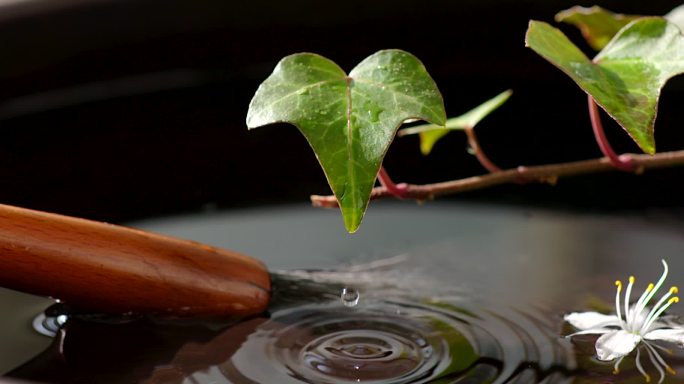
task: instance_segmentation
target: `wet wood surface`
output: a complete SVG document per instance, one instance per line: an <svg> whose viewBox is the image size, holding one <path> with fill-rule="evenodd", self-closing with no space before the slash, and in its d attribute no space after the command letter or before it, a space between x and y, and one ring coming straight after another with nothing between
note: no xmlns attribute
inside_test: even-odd
<svg viewBox="0 0 684 384"><path fill-rule="evenodd" d="M260 261L238 253L194 242L164 236L130 228L4 205L0 205L0 286L38 295L54 297L69 305L82 310L109 313L151 313L176 315L241 316L262 312L267 306L270 296L270 277L266 268Z"/></svg>

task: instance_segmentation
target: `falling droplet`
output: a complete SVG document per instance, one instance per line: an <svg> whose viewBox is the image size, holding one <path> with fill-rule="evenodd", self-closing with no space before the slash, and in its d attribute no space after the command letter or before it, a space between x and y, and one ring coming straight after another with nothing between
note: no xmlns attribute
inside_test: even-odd
<svg viewBox="0 0 684 384"><path fill-rule="evenodd" d="M44 313L40 313L39 315L35 317L32 324L35 331L43 335L51 337L55 337L63 325L67 322L68 318L66 315L62 314L55 316L48 316Z"/></svg>
<svg viewBox="0 0 684 384"><path fill-rule="evenodd" d="M342 289L340 297L343 304L348 307L353 307L357 305L359 301L360 297L360 292L355 289L346 287Z"/></svg>

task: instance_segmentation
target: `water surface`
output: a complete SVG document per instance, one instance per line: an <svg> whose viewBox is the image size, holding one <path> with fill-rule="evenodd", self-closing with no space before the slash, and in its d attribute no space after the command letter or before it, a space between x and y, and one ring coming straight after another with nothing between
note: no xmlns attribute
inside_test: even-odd
<svg viewBox="0 0 684 384"><path fill-rule="evenodd" d="M669 261L671 273L667 284L681 285L684 280L684 224L675 218L657 212L628 216L581 215L526 209L439 203L417 206L407 203L373 203L358 234L347 235L337 212L316 210L304 205L228 212L215 212L134 223L142 228L229 248L261 258L273 272L276 293L267 314L244 320L183 321L143 318L114 319L71 317L50 350L12 373L15 377L89 383L143 382L148 383L494 383L577 383L644 382L630 357L623 361L620 375L612 375L613 365L594 359L593 336L563 338L573 330L562 322L564 313L589 309L612 311L615 279L637 278L636 294L661 274L661 258ZM684 364L679 349L664 358L676 369ZM644 367L658 381L658 373L645 358ZM680 382L684 376L668 376L665 382ZM676 305L669 313L682 313Z"/></svg>

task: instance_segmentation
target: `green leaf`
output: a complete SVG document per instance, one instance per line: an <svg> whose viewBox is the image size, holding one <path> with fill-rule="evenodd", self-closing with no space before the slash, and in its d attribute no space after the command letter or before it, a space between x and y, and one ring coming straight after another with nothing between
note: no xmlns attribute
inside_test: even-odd
<svg viewBox="0 0 684 384"><path fill-rule="evenodd" d="M438 124L444 124L446 118L441 94L422 63L415 56L400 50L384 50L371 55L354 68L348 75L332 61L316 54L304 53L287 56L279 62L271 75L260 85L249 106L247 124L250 129L277 122L286 122L297 126L314 150L340 206L347 230L352 233L357 230L366 209L381 163L398 127L407 119L419 119Z"/></svg>
<svg viewBox="0 0 684 384"><path fill-rule="evenodd" d="M468 128L473 128L484 118L503 104L512 94L512 90L507 90L460 116L448 119L445 125L441 126L432 124L425 124L403 129L399 131L399 136L415 134L419 134L421 151L423 155L428 155L431 151L437 141L447 134L450 130L462 130Z"/></svg>
<svg viewBox="0 0 684 384"><path fill-rule="evenodd" d="M543 22L531 21L526 36L526 45L567 74L586 92L591 95L602 108L623 127L645 153L655 154L654 126L661 89L670 78L684 72L684 37L678 27L662 18L640 18L626 26L611 41L593 60L589 60L562 32Z"/></svg>
<svg viewBox="0 0 684 384"><path fill-rule="evenodd" d="M632 21L647 16L641 15L627 15L612 12L598 6L593 6L589 8L576 6L560 12L555 17L556 21L570 24L576 26L580 31L591 47L598 51L605 47L608 43L621 29ZM684 30L684 4L674 9L664 16L667 20Z"/></svg>
<svg viewBox="0 0 684 384"><path fill-rule="evenodd" d="M627 15L614 13L598 6L593 6L589 8L576 6L560 12L555 17L556 22L562 22L576 26L580 31L591 47L598 51L605 47L608 43L621 29L632 21L642 17L638 15Z"/></svg>

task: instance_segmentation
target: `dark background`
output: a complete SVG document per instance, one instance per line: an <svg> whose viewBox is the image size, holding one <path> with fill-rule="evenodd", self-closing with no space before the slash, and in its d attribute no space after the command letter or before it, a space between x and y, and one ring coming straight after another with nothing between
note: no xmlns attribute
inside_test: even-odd
<svg viewBox="0 0 684 384"><path fill-rule="evenodd" d="M402 48L421 58L444 94L448 115L455 116L506 89L515 90L512 99L478 127L481 144L492 160L503 167L575 160L600 156L587 118L585 95L571 80L523 45L529 18L553 22L553 14L578 2L541 0L459 1L354 0L343 2L317 0L253 1L142 0L126 1L47 0L0 6L0 202L101 220L118 221L211 207L229 207L287 201L305 201L311 193L328 194L325 178L305 140L293 126L275 125L248 132L244 122L250 97L282 56L301 51L319 52L349 70L369 54L384 48ZM509 185L452 197L508 204L528 204L587 211L667 211L681 217L684 169L653 171L642 176L614 173L563 179L556 185ZM384 164L395 180L422 183L468 176L484 172L466 150L465 136L452 132L427 158L419 154L417 137L398 139L391 147ZM683 78L672 79L663 93L655 132L659 151L684 148ZM672 1L629 2L597 0L597 4L624 13L663 14L679 4ZM607 133L617 151L638 151L627 135L604 116ZM573 27L559 26L587 52L591 52Z"/></svg>

